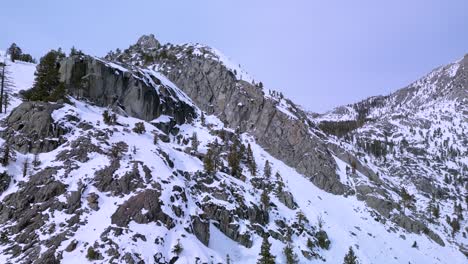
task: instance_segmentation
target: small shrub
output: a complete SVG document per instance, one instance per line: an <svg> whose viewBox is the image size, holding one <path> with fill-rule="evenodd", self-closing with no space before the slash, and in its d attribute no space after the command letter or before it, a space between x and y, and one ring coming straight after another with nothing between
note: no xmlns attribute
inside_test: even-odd
<svg viewBox="0 0 468 264"><path fill-rule="evenodd" d="M133 129L134 132L138 134L142 134L146 132L146 130L143 122L137 122L136 124L135 122L135 127Z"/></svg>
<svg viewBox="0 0 468 264"><path fill-rule="evenodd" d="M320 231L316 233L317 243L320 248L328 250L331 242L330 241L326 232L322 230L320 230Z"/></svg>
<svg viewBox="0 0 468 264"><path fill-rule="evenodd" d="M99 253L94 250L94 248L90 246L87 251L87 255L86 256L88 260L98 260L99 258Z"/></svg>

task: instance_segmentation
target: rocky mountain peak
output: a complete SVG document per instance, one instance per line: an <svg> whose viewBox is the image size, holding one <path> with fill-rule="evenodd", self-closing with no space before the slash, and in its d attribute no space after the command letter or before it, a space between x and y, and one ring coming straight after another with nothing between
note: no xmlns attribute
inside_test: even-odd
<svg viewBox="0 0 468 264"><path fill-rule="evenodd" d="M148 49L146 50L153 49L158 49L161 45L159 41L155 38L154 34L151 34L147 35L143 35L138 39L137 44L138 45L144 49Z"/></svg>

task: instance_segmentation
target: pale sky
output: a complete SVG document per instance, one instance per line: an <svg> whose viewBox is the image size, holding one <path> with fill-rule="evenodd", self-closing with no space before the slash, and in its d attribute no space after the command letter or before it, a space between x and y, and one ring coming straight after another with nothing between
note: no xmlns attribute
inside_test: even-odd
<svg viewBox="0 0 468 264"><path fill-rule="evenodd" d="M89 54L102 56L112 49L119 48L123 49L136 42L140 35L153 33L160 41L173 43L198 42L215 47L239 64L258 80L263 82L267 88L279 90L294 101L313 111L323 112L337 106L354 102L372 95L386 94L403 87L436 67L460 59L468 50L468 0L400 0L386 1L364 0L290 1L268 0L174 0L156 1L92 0L69 1L49 0L33 1L21 0L11 1L1 0L0 49L5 49L14 41L24 50L39 59L49 49L61 47L67 51L73 45Z"/></svg>

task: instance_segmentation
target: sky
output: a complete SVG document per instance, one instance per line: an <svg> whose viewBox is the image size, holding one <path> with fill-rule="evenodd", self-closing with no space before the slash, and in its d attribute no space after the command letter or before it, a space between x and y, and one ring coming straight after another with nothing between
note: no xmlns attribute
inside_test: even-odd
<svg viewBox="0 0 468 264"><path fill-rule="evenodd" d="M387 94L405 86L437 67L461 59L468 51L468 0L400 0L386 1L364 0L329 0L325 1L311 0L200 0L196 1L180 0L130 0L82 0L78 1L46 0L36 1L18 0L12 1L0 0L0 20L5 21L0 29L0 49L4 50L14 41L26 52L38 58L53 48L62 47L67 52L73 45L89 54L103 57L110 49L123 49L136 42L140 35L153 33L160 42L179 44L190 42L205 44L217 48L241 66L268 88L280 91L287 97L311 111L324 112L338 106L355 102L370 96Z"/></svg>

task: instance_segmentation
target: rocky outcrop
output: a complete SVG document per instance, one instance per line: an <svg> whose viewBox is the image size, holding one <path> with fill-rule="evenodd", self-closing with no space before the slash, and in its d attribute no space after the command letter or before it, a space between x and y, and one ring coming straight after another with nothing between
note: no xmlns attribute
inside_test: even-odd
<svg viewBox="0 0 468 264"><path fill-rule="evenodd" d="M62 107L62 105L42 102L24 102L13 110L6 120L6 129L1 132L1 136L18 151L22 153L26 153L30 152L35 153L48 152L53 150L66 141L66 139L62 136L67 133L67 129L56 123L55 122L52 117L52 112Z"/></svg>
<svg viewBox="0 0 468 264"><path fill-rule="evenodd" d="M61 79L65 84L69 94L77 98L84 98L100 106L106 107L110 106L116 109L120 109L131 116L145 120L150 121L162 115L172 116L179 125L190 120L196 116L194 108L185 101L180 93L169 86L163 84L161 80L150 72L146 72L138 69L127 69L119 65L95 58L87 56L73 56L62 60L60 69Z"/></svg>
<svg viewBox="0 0 468 264"><path fill-rule="evenodd" d="M198 216L191 216L192 222L192 231L195 235L201 242L207 246L208 246L209 241L210 237L210 230L209 221L205 220Z"/></svg>
<svg viewBox="0 0 468 264"><path fill-rule="evenodd" d="M0 174L0 195L3 192L8 188L11 181L11 177L5 172L1 173Z"/></svg>
<svg viewBox="0 0 468 264"><path fill-rule="evenodd" d="M336 174L336 165L327 148L313 132L312 124L307 121L303 112L291 103L291 111L295 113L294 117L281 110L279 104L280 99L266 96L262 89L247 82L237 80L234 74L221 63L213 59L207 59L202 56L183 56L179 59L174 61L165 61L162 68L163 72L180 88L203 110L211 114L215 114L229 126L242 132L248 132L271 154L310 178L319 187L327 191L337 194L343 194L346 188L339 180Z"/></svg>
<svg viewBox="0 0 468 264"><path fill-rule="evenodd" d="M128 199L128 200L118 207L117 211L111 217L112 224L122 227L126 227L131 220L135 221L137 223L143 224L151 222L157 222L165 226L170 229L174 226L173 220L166 214L162 211L161 206L160 194L157 190L151 189L147 189Z"/></svg>
<svg viewBox="0 0 468 264"><path fill-rule="evenodd" d="M402 215L396 215L392 218L398 225L402 227L409 232L415 233L418 234L423 233L427 235L427 236L437 243L442 246L445 246L445 244L441 237L433 231L428 228L427 226L420 222L410 218L408 216Z"/></svg>

